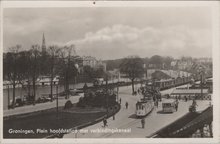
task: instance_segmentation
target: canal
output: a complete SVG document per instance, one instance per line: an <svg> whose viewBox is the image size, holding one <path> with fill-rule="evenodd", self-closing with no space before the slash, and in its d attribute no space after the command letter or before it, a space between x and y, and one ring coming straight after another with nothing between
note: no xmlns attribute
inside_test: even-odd
<svg viewBox="0 0 220 144"><path fill-rule="evenodd" d="M8 93L8 89L3 89L3 110L9 109L8 108L8 95L9 95L10 102L12 102L13 96L13 89L11 88L9 88L9 93ZM36 100L40 97L45 95L49 96L50 92L50 86L36 86ZM26 88L16 88L15 91L15 96L18 97L25 97L23 96L28 95L28 89ZM70 89L82 88L84 85L84 83L80 83L78 84L74 84L76 85L70 84ZM58 93L64 91L64 87L63 85L59 85L58 88ZM56 94L56 86L53 86L53 94ZM91 83L87 83L87 86L91 86L92 85ZM30 93L32 93L32 88L31 91Z"/></svg>

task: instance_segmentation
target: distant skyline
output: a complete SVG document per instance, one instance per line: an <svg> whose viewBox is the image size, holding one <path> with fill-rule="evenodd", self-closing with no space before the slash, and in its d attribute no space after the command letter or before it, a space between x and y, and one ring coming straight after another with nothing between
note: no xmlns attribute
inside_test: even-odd
<svg viewBox="0 0 220 144"><path fill-rule="evenodd" d="M150 57L154 55L171 56L175 58L183 56L202 57L212 57L212 36L211 9L208 7L145 7L139 8L131 7L127 8L123 7L112 8L114 7L104 8L86 8L12 8L4 9L3 34L4 52L7 52L9 47L15 46L17 44L21 44L23 49L30 49L31 45L38 43L41 47L43 34L44 33L47 46L56 44L59 45L75 45L77 54L82 55L90 55L102 60L122 58L131 55L138 55L141 57Z"/></svg>

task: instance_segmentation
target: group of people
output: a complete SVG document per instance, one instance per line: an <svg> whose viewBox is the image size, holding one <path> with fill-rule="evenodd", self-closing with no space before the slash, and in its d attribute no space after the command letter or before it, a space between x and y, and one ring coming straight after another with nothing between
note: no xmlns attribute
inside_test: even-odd
<svg viewBox="0 0 220 144"><path fill-rule="evenodd" d="M184 97L178 96L175 97L175 99L181 100L182 99L186 102L189 100L193 99L192 97L188 96L185 95ZM167 99L171 97L169 96L168 95L169 95L168 93L167 98ZM197 95L196 97L194 99L197 99Z"/></svg>

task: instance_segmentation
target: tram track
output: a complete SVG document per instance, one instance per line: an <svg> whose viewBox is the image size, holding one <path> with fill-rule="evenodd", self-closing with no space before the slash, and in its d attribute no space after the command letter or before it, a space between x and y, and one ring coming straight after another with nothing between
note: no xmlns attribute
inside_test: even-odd
<svg viewBox="0 0 220 144"><path fill-rule="evenodd" d="M129 122L119 127L116 128L121 129L123 129L128 128L132 126L138 124L136 123L140 123L140 118L136 117L135 120ZM98 137L102 138L100 137L104 138L103 137L107 138L112 136L118 133L106 133L108 134L104 134ZM150 115L151 112L153 111L154 107L152 109L148 114L141 118L145 118Z"/></svg>
<svg viewBox="0 0 220 144"><path fill-rule="evenodd" d="M138 118L137 116L135 119L128 122L124 124L122 122L122 124L118 126L108 127L106 128L113 129L125 129L133 127L134 125L138 125L139 122L140 124L140 119L143 118L143 117ZM98 138L107 138L114 137L114 135L120 134L116 132L115 133L107 132L109 133L104 133L98 136ZM123 90L124 91L119 92L119 94L124 95L128 94L128 92ZM153 107L150 112L146 115L144 117L145 118L149 116L154 109L154 107ZM137 97L138 96L133 96L129 98L133 99L131 100L134 101L135 101ZM168 89L164 89L165 90L160 90L163 92L167 91ZM170 89L171 89L171 90L175 88L176 87L171 87L173 88L168 88ZM134 108L135 110L135 107Z"/></svg>
<svg viewBox="0 0 220 144"><path fill-rule="evenodd" d="M128 128L128 127L136 124L140 122L138 119L134 119L136 120L130 121L130 122L123 125L119 127L116 128L120 129L123 129ZM106 133L108 134L104 134L100 136L98 137L100 138L106 138L114 135L118 133Z"/></svg>

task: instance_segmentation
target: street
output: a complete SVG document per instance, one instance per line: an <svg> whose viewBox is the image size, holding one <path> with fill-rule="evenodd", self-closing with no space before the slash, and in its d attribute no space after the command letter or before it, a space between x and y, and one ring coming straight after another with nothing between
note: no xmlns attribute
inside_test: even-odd
<svg viewBox="0 0 220 144"><path fill-rule="evenodd" d="M4 118L5 116L9 116L13 115L22 114L26 113L39 111L48 109L53 108L57 107L56 106L56 100L52 101L54 102L49 102L32 105L29 105L21 107L18 107L14 109L4 110L3 113ZM67 100L63 98L58 100L58 106L64 106ZM70 97L71 102L74 103L78 102L80 96L78 95L79 96L74 96Z"/></svg>
<svg viewBox="0 0 220 144"><path fill-rule="evenodd" d="M188 102L180 101L179 104L179 108L177 112L176 112L165 114L161 112L162 108L162 104L160 101L158 108L155 107L151 113L145 118L146 123L144 130L141 126L141 119L137 119L135 115L135 104L140 98L140 96L135 96L131 95L131 86L127 87L121 87L119 91L119 96L122 100L121 106L121 110L115 115L115 120L111 117L107 119L108 125L106 128L103 127L103 122L100 122L96 124L90 126L83 129L87 133L81 132L77 133L71 133L64 135L64 138L76 138L74 137L81 138L127 138L143 138L148 136L170 123L176 120L188 112L188 108L192 103L192 101L186 101ZM99 133L91 133L92 130L98 129L117 129L130 129L132 130L128 133L110 133L112 132L106 133L107 132ZM209 101L197 101L198 106L196 110L202 110L209 106ZM127 110L124 103L128 102L128 108ZM167 93L171 90L167 90L161 93Z"/></svg>

